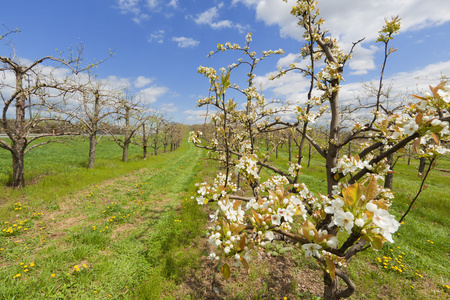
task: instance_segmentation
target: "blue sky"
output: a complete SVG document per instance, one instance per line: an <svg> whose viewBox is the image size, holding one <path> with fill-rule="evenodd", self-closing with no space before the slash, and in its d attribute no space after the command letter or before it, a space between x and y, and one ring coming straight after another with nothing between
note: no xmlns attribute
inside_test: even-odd
<svg viewBox="0 0 450 300"><path fill-rule="evenodd" d="M304 79L296 73L274 82L267 81L268 75L279 67L287 66L299 53L302 32L288 12L296 1L266 0L230 0L224 1L180 0L90 0L66 1L47 0L37 1L16 0L6 2L0 11L0 23L10 28L17 28L22 32L8 37L8 42L13 42L16 54L20 59L31 60L49 55L56 55L55 49L63 50L81 40L84 44L86 61L98 60L107 57L110 49L115 49L115 55L103 64L95 71L100 78L107 79L117 85L129 85L137 93L142 93L144 99L153 107L165 112L176 121L189 124L201 122L202 109L196 109L196 100L207 96L209 82L195 71L200 66L225 67L236 61L238 56L228 53L221 53L211 58L206 57L209 52L216 49L217 43L229 42L244 45L246 32L253 32L252 49L258 53L264 50L283 48L285 56L275 56L262 63L257 71L257 81L263 85L267 97L296 100L304 97ZM334 34L338 36L344 49L348 49L352 42L364 37L365 41L357 48L344 76L346 83L341 97L350 99L358 93L362 81L376 80L382 58L380 45L373 43L385 17L400 15L403 26L402 31L394 40L392 46L399 49L390 59L386 73L388 82L394 83L394 90L416 92L417 88L425 91L427 84L437 84L440 75L450 75L450 6L447 0L408 0L402 1L380 0L322 0L319 5L322 16L328 21L325 26ZM13 52L8 45L0 45L1 55L9 55Z"/></svg>

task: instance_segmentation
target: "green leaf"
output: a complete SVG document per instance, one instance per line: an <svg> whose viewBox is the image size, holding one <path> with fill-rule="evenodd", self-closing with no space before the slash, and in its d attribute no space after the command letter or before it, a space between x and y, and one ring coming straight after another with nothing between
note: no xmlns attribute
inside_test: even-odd
<svg viewBox="0 0 450 300"><path fill-rule="evenodd" d="M340 177L339 174L336 173L334 176L334 179L337 181L339 181Z"/></svg>
<svg viewBox="0 0 450 300"><path fill-rule="evenodd" d="M358 196L359 184L357 183L354 184L348 187L343 191L344 201L350 206L351 206L359 199Z"/></svg>
<svg viewBox="0 0 450 300"><path fill-rule="evenodd" d="M370 237L370 240L371 244L374 249L379 250L381 249L383 244L382 239L383 238L376 236L372 236L374 237Z"/></svg>
<svg viewBox="0 0 450 300"><path fill-rule="evenodd" d="M222 267L221 269L221 273L224 278L224 279L228 279L230 276L230 269L228 265L228 264L225 263Z"/></svg>

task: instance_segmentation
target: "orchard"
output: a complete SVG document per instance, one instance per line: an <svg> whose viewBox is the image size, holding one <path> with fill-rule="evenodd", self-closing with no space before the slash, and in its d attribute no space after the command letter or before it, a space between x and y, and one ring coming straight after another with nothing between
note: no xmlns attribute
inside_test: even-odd
<svg viewBox="0 0 450 300"><path fill-rule="evenodd" d="M243 57L221 70L200 66L197 71L210 81L209 96L198 101L198 107L207 106L216 110L209 116L214 126L214 132L208 136L199 131L192 131L189 140L198 147L206 149L223 164L224 170L210 183L198 183L196 200L201 205L217 201L218 208L211 216L208 239L214 249L208 257L218 262L223 278L230 278L231 268L251 269L251 256L277 240L292 245L307 259L315 259L323 269L324 299L337 299L350 297L357 288L345 271L358 252L382 249L384 243L394 243L392 236L398 229L410 210L397 221L388 209L396 199L387 178L392 175L393 155L412 148L423 160L428 160L430 167L420 175L425 180L436 160L450 152L444 145L449 140L450 100L450 88L445 81L430 87L430 91L422 95L411 95L409 103L394 110L388 110L383 97L383 77L388 57L397 50L388 46L401 27L401 18L395 17L387 20L376 41L384 47L384 59L374 101L350 113L356 117L346 116L339 97L345 66L352 56L353 48L361 41L356 41L348 53L342 50L337 39L329 34L316 6L317 1L299 0L291 12L298 20L305 42L301 49L302 64L292 63L288 69L281 69L270 80L276 80L289 72L299 72L310 81L307 97L294 103L266 99L255 83L255 69L262 60L284 53L282 49L265 51L259 56L251 49L252 35L248 33L244 46L229 43L221 44L209 56L214 56L226 51L239 52ZM265 152L257 141L266 133L287 132L299 134L294 138L296 159L284 168L277 167L269 162L270 151ZM301 171L305 147L309 143L326 161L326 194L314 194L302 181ZM231 82L230 75L244 68L248 79L241 85ZM315 138L313 124L327 128L326 138ZM230 89L242 95L243 105L237 99L227 97ZM350 144L355 145L351 155L344 155L344 149ZM261 174L262 169L270 170L272 176L263 180ZM295 121L287 121L287 114L295 114ZM419 197L424 185L422 184L411 204ZM349 119L359 119L353 124L349 124Z"/></svg>

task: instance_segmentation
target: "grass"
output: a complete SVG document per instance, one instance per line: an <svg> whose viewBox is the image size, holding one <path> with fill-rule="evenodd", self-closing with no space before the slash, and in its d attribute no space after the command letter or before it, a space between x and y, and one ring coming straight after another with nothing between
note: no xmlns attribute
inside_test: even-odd
<svg viewBox="0 0 450 300"><path fill-rule="evenodd" d="M175 152L150 157L145 161L141 159L141 150L135 146L130 149L130 162L121 162L121 148L105 140L100 143L97 158L96 170L86 170L87 142L76 138L66 144L54 144L31 151L26 157L26 177L29 184L21 190L13 190L4 186L8 182L10 159L6 151L0 152L0 231L0 253L0 299L201 299L206 297L205 290L219 289L224 297L234 299L278 299L285 295L295 299L318 299L321 285L320 278L313 278L319 270L313 260L306 260L297 253L275 244L266 252L273 258L252 260L250 273L233 271L231 280L222 283L215 265L207 260L208 251L205 234L206 212L190 198L196 181L210 181L219 168L204 157L204 153L190 145L184 144ZM428 185L394 238L395 244L387 244L379 251L367 250L354 258L347 270L358 289L352 299L444 299L448 296L450 280L448 254L450 247L448 238L450 198L447 191L450 184L450 174L435 170L428 181ZM406 209L420 182L417 176L417 160L409 166L401 159L397 166L394 181L396 196L392 210L398 219ZM303 167L301 179L315 193L325 191L324 161L315 154L310 168ZM271 158L279 167L287 169L287 153L280 151L279 159ZM450 161L443 159L437 169L450 170ZM314 291L307 285L320 287Z"/></svg>
<svg viewBox="0 0 450 300"><path fill-rule="evenodd" d="M58 144L54 149L64 158L55 163L54 169L63 169L71 159L77 166L60 174L37 175L40 179L17 192L4 188L4 193L0 221L1 230L11 228L12 232L0 231L0 299L116 299L158 299L166 294L182 281L187 268L195 266L199 250L187 247L202 231L205 218L199 206L190 199L189 195L192 191L198 168L198 160L203 154L191 145L185 144L175 152L149 157L145 162L136 156L128 163L123 163L116 159L99 159L98 168L92 171L83 170L82 159L79 155L70 151L70 145ZM37 164L45 165L43 155ZM78 182L66 185L70 178ZM29 169L34 170L40 169L34 165ZM76 145L83 147L79 140ZM46 195L51 190L52 196Z"/></svg>

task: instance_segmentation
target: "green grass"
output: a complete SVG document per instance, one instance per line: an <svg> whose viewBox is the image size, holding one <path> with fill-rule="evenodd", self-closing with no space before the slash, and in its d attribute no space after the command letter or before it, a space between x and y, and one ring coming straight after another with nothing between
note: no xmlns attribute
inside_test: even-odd
<svg viewBox="0 0 450 300"><path fill-rule="evenodd" d="M18 192L3 188L8 194L4 196L0 224L1 229L15 225L13 233L0 232L0 299L159 299L183 280L187 268L195 267L200 250L189 246L195 238L201 234L206 218L198 205L190 199L199 165L198 160L204 155L191 145L184 144L175 152L152 156L145 161L139 159L139 154L128 163L121 163L119 159L103 160L104 169L100 158L97 170L89 171L83 170L82 159L73 152L73 157L58 161L61 166L54 167L64 169L70 159L79 166L61 174L49 174L39 178L36 184L29 185ZM66 145L58 144L63 157ZM72 178L79 182L64 186ZM38 164L45 165L42 156ZM50 190L53 196L45 196Z"/></svg>
<svg viewBox="0 0 450 300"><path fill-rule="evenodd" d="M87 164L89 144L86 139L76 138L62 143L53 143L33 149L25 155L25 172L26 188L17 190L4 188L12 179L11 156L8 151L0 149L0 187L3 191L0 195L0 204L8 199L19 199L24 198L40 203L45 203L49 206L53 205L57 208L57 199L75 190L116 177L128 172L142 168L149 162L159 158L151 155L147 161L142 160L142 150L136 146L131 145L129 151L129 162L125 163L121 161L122 154L121 148L114 143L104 139L98 144L95 169L91 170L86 168Z"/></svg>
<svg viewBox="0 0 450 300"><path fill-rule="evenodd" d="M205 266L200 261L208 253L201 244L207 213L190 198L196 181L210 181L218 171L217 166L204 158L204 153L185 143L176 152L163 154L142 160L140 149L133 146L130 150L130 162L121 163L121 148L105 139L100 142L95 170L86 170L88 142L76 139L66 144L53 144L31 151L26 157L26 177L29 184L24 189L16 190L5 187L9 177L10 158L7 151L0 151L0 230L11 228L11 232L0 232L0 299L190 299L197 299L203 293L179 289L191 275L201 281ZM387 244L379 251L368 250L360 254L351 261L347 270L358 289L352 299L445 299L449 292L445 286L450 284L448 253L450 246L448 238L450 198L447 191L450 184L450 174L435 170L430 177L428 185L394 238L395 244ZM392 211L398 219L405 210L420 183L417 173L417 160L409 166L401 159L395 169L394 188L396 195ZM246 281L228 282L224 289L236 293L228 295L234 299L247 299L253 285L263 284L255 297L272 299L271 290L278 284L270 280L271 272L267 265L252 266ZM315 154L310 168L306 168L306 157L300 179L315 193L325 191L324 161ZM299 272L305 269L317 270L315 263L274 245L270 252L293 259ZM296 292L296 283L288 293L298 299L317 299L309 292ZM287 170L287 152L280 151L279 159L271 158L279 167ZM437 168L450 170L450 160L444 159ZM199 289L207 289L204 282L195 281ZM271 174L263 171L263 179ZM234 272L232 278L242 278Z"/></svg>

